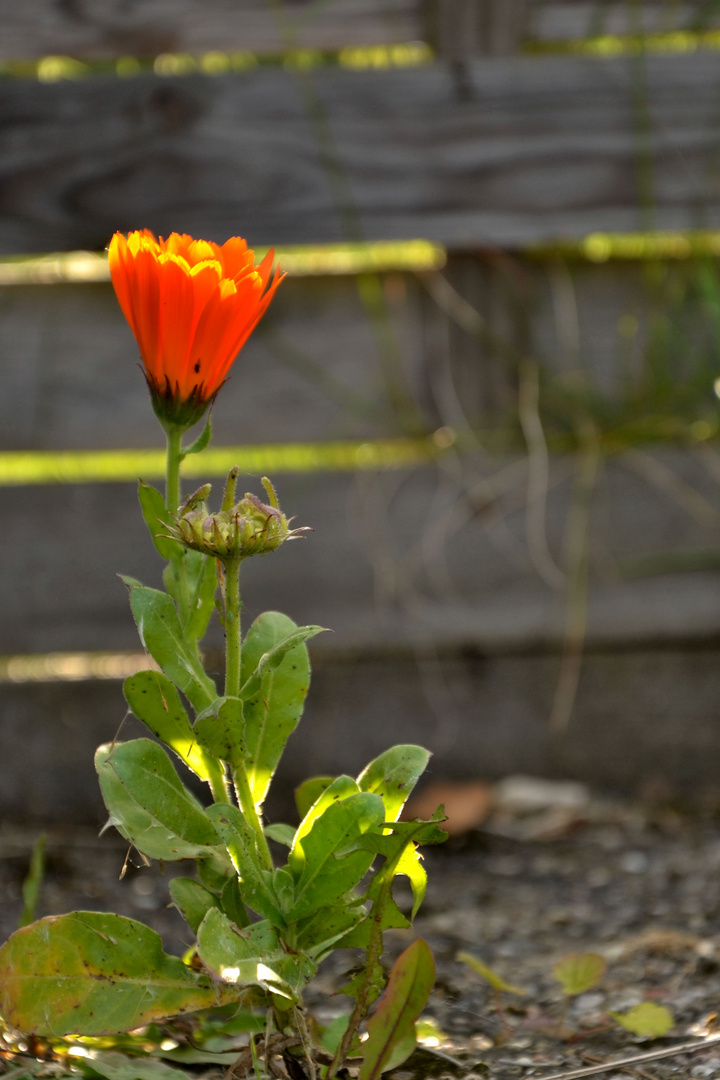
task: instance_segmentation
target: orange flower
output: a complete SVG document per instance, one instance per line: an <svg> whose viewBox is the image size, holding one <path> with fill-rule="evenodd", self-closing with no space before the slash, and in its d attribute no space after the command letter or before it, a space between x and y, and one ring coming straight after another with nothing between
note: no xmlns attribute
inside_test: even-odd
<svg viewBox="0 0 720 1080"><path fill-rule="evenodd" d="M237 354L264 313L283 275L272 270L273 251L269 252L256 268L253 253L242 238L235 236L222 245L173 233L165 240L156 238L149 230L137 230L125 236L116 232L109 245L109 264L112 281L119 303L138 343L154 408L163 425L186 428L197 422L220 389Z"/></svg>

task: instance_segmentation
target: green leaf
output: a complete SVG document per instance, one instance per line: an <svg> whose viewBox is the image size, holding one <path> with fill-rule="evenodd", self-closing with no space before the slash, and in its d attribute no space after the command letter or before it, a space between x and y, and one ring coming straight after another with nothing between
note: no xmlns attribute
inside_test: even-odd
<svg viewBox="0 0 720 1080"><path fill-rule="evenodd" d="M607 963L601 955L589 952L568 955L556 963L552 969L554 978L561 984L564 993L569 996L573 996L584 993L598 985L604 976L607 968Z"/></svg>
<svg viewBox="0 0 720 1080"><path fill-rule="evenodd" d="M246 700L244 710L246 748L249 780L255 802L259 805L264 801L270 782L287 740L299 721L308 689L310 676L309 661L305 645L301 643L285 653L278 667L265 672L260 691ZM242 655L242 681L245 686L257 669L263 657L297 629L295 623L283 614L269 612L259 616L252 625L243 644Z"/></svg>
<svg viewBox="0 0 720 1080"><path fill-rule="evenodd" d="M526 990L508 982L487 965L471 954L461 950L455 959L467 965L490 985L494 990L508 993L519 996L523 996L527 994Z"/></svg>
<svg viewBox="0 0 720 1080"><path fill-rule="evenodd" d="M234 875L226 881L220 896L222 910L236 924L241 927L249 925L251 921L241 896L238 877Z"/></svg>
<svg viewBox="0 0 720 1080"><path fill-rule="evenodd" d="M420 820L389 822L388 827L383 833L371 834L363 838L362 845L385 856L388 861L396 860L410 841L420 845L433 845L446 842L448 834L438 827L446 818L441 807L428 822Z"/></svg>
<svg viewBox="0 0 720 1080"><path fill-rule="evenodd" d="M131 1057L116 1051L101 1052L95 1051L91 1059L73 1059L73 1065L87 1075L98 1076L108 1080L187 1080L187 1073L158 1060L147 1057Z"/></svg>
<svg viewBox="0 0 720 1080"><path fill-rule="evenodd" d="M214 804L206 812L220 835L241 880L242 901L259 914L264 916L275 926L284 928L286 924L272 884L272 875L263 869L258 855L257 840L254 831L247 823L242 813L236 806L228 804Z"/></svg>
<svg viewBox="0 0 720 1080"><path fill-rule="evenodd" d="M196 860L196 871L198 879L202 885L219 897L228 881L236 879L236 871L233 865L227 858L227 854L224 847L222 851L216 850L203 857ZM207 816L211 816L211 807Z"/></svg>
<svg viewBox="0 0 720 1080"><path fill-rule="evenodd" d="M292 846L295 836L296 830L293 826L282 823L276 823L265 826L264 831L265 835L276 842L288 847Z"/></svg>
<svg viewBox="0 0 720 1080"><path fill-rule="evenodd" d="M198 712L213 702L217 696L216 686L206 674L195 651L188 644L183 633L174 603L166 593L137 584L131 579L123 577L123 581L129 586L131 609L136 622L142 643L164 672L186 696Z"/></svg>
<svg viewBox="0 0 720 1080"><path fill-rule="evenodd" d="M237 697L221 697L199 715L194 726L194 733L201 746L209 753L216 758L229 763L234 768L244 763L244 740L243 703Z"/></svg>
<svg viewBox="0 0 720 1080"><path fill-rule="evenodd" d="M387 983L387 978L381 965L377 960L373 965L369 982L367 976L367 972L365 967L355 973L348 983L341 987L338 993L358 999L358 995L362 993L368 1008L380 997Z"/></svg>
<svg viewBox="0 0 720 1080"><path fill-rule="evenodd" d="M281 910L284 914L291 910L294 901L295 893L295 883L292 875L286 868L276 868L273 873L273 889Z"/></svg>
<svg viewBox="0 0 720 1080"><path fill-rule="evenodd" d="M301 820L305 817L310 808L316 801L325 789L330 786L335 778L331 776L310 777L296 788L294 794L296 807Z"/></svg>
<svg viewBox="0 0 720 1080"><path fill-rule="evenodd" d="M374 857L374 853L358 848L357 841L370 830L378 829L384 818L384 806L380 797L369 793L359 793L341 801L332 803L316 821L302 843L305 861L296 889L296 901L288 917L298 919L310 914L319 907L330 906L358 883L370 867Z"/></svg>
<svg viewBox="0 0 720 1080"><path fill-rule="evenodd" d="M653 1002L644 1002L623 1013L610 1012L610 1015L624 1028L630 1032L642 1038L659 1038L668 1034L675 1024L674 1018L669 1009Z"/></svg>
<svg viewBox="0 0 720 1080"><path fill-rule="evenodd" d="M359 790L373 792L383 797L387 821L396 821L406 801L426 767L431 753L421 747L411 744L394 746L373 760L358 777Z"/></svg>
<svg viewBox="0 0 720 1080"><path fill-rule="evenodd" d="M143 518L147 526L156 549L163 559L170 561L179 557L182 553L182 548L178 542L163 534L167 532L167 526L173 523L166 507L163 495L154 487L141 480L138 486L138 496Z"/></svg>
<svg viewBox="0 0 720 1080"><path fill-rule="evenodd" d="M349 1015L340 1015L332 1020L322 1031L321 1040L321 1046L334 1056L338 1048L349 1023Z"/></svg>
<svg viewBox="0 0 720 1080"><path fill-rule="evenodd" d="M194 441L186 447L182 448L180 460L182 461L187 455L199 453L209 445L212 435L211 418L209 414L202 431Z"/></svg>
<svg viewBox="0 0 720 1080"><path fill-rule="evenodd" d="M372 914L366 917L346 935L336 942L335 948L360 948L367 949L370 943L373 928L375 924L374 909ZM411 924L398 907L394 899L390 896L384 904L379 920L381 931L392 929L408 929Z"/></svg>
<svg viewBox="0 0 720 1080"><path fill-rule="evenodd" d="M123 690L128 706L136 717L144 722L154 735L172 749L185 764L202 780L209 781L210 772L205 754L199 746L191 723L174 684L161 672L146 670L130 676L124 681Z"/></svg>
<svg viewBox="0 0 720 1080"><path fill-rule="evenodd" d="M394 1044L387 1061L383 1065L382 1072L388 1072L393 1070L402 1064L409 1058L416 1048L417 1044L417 1035L416 1026L414 1023L404 1038Z"/></svg>
<svg viewBox="0 0 720 1080"><path fill-rule="evenodd" d="M169 889L173 902L195 934L198 928L210 908L216 908L220 911L221 905L217 897L194 879L185 877L175 877L169 883Z"/></svg>
<svg viewBox="0 0 720 1080"><path fill-rule="evenodd" d="M185 554L190 599L189 608L190 615L187 627L188 636L194 641L200 641L204 638L209 621L215 609L215 595L218 584L215 560L198 552L188 550Z"/></svg>
<svg viewBox="0 0 720 1080"><path fill-rule="evenodd" d="M198 930L198 949L203 962L223 981L243 985L258 985L271 992L296 1001L303 986L317 969L307 958L290 954L284 950L274 928L264 920L242 930L235 928L228 918L218 911L210 910Z"/></svg>
<svg viewBox="0 0 720 1080"><path fill-rule="evenodd" d="M332 805L359 793L358 783L349 776L341 775L335 779L325 788L321 792L304 817L296 831L288 862L291 869L297 875L301 874L305 861L305 855L303 845L304 837L309 833L317 819Z"/></svg>
<svg viewBox="0 0 720 1080"><path fill-rule="evenodd" d="M18 927L26 926L34 920L45 871L45 853L47 837L43 832L37 839L33 847L28 873L22 884L23 909L18 923Z"/></svg>
<svg viewBox="0 0 720 1080"><path fill-rule="evenodd" d="M413 905L410 918L414 919L423 901L427 885L427 875L422 862L422 857L418 851L415 843L411 842L404 850L397 864L395 874L408 876L413 894Z"/></svg>
<svg viewBox="0 0 720 1080"><path fill-rule="evenodd" d="M198 801L182 784L166 752L157 744L145 738L125 743L107 744L98 748L95 759L102 794L110 816L110 823L129 841L150 858L174 860L205 855L220 844L220 838Z"/></svg>
<svg viewBox="0 0 720 1080"><path fill-rule="evenodd" d="M318 962L340 941L344 939L359 924L365 925L368 921L366 909L362 906L344 904L334 908L320 908L307 918L300 920L297 925L297 946Z"/></svg>
<svg viewBox="0 0 720 1080"><path fill-rule="evenodd" d="M25 1033L57 1036L80 1032L89 1036L127 1031L155 1019L219 1005L238 998L232 987L215 985L209 977L195 974L177 958L164 954L160 937L140 922L112 914L89 912L78 912L45 918L14 933L0 950L0 1012L6 1021Z"/></svg>
<svg viewBox="0 0 720 1080"><path fill-rule="evenodd" d="M293 649L321 632L325 632L326 628L315 625L310 625L295 629L260 657L257 666L241 688L239 697L244 701L261 692L262 680L266 673L278 668L288 653Z"/></svg>
<svg viewBox="0 0 720 1080"><path fill-rule="evenodd" d="M389 874L395 875L402 874L409 878L413 894L413 906L411 918L414 918L425 895L427 877L416 846L443 843L447 838L447 834L439 828L439 823L445 819L442 810L438 810L431 821L392 822L384 834L368 834L359 841L359 845L384 856L386 862L373 880L367 893L368 897L376 897L383 882Z"/></svg>
<svg viewBox="0 0 720 1080"><path fill-rule="evenodd" d="M386 990L373 1015L367 1023L368 1037L363 1044L363 1060L358 1080L374 1080L390 1067L395 1053L399 1047L407 1047L410 1033L414 1033L414 1025L426 1004L435 980L435 966L431 951L423 939L416 939L398 958L392 968Z"/></svg>

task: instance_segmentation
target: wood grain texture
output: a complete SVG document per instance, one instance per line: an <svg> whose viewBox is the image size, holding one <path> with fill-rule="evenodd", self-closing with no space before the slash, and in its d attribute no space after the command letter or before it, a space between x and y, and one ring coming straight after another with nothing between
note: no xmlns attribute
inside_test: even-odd
<svg viewBox="0 0 720 1080"><path fill-rule="evenodd" d="M0 289L0 349L3 391L0 397L0 449L98 449L162 445L162 434L149 408L136 345L109 285L60 286ZM220 445L391 436L402 432L388 405L380 358L353 277L321 281L290 279L285 280L264 320L244 348L212 414L216 443ZM420 299L417 287L400 302L388 300L388 313L407 367L408 393L422 363L417 308Z"/></svg>
<svg viewBox="0 0 720 1080"><path fill-rule="evenodd" d="M129 4L123 0L71 0L62 4L47 0L29 0L21 5L12 0L2 0L0 6L3 28L0 60L19 60L61 54L84 60L112 59L121 56L153 57L164 52L202 53L215 50L230 51L279 52L288 46L282 28L284 21L295 28L299 46L334 50L347 45L403 42L421 38L421 0L336 0L313 7L309 0L273 4L266 0L144 0L141 4Z"/></svg>
<svg viewBox="0 0 720 1080"><path fill-rule="evenodd" d="M412 70L365 73L323 68L312 75L318 114L311 123L302 97L309 89L287 71L263 69L243 76L170 78L142 77L125 82L103 78L54 85L1 83L0 254L105 246L112 231L145 225L165 235L175 228L218 239L240 232L257 244L332 241L363 234L370 238L427 237L464 250L489 245L512 248L550 239L580 237L597 230L630 231L648 223L638 191L652 173L653 221L659 229L720 224L717 166L717 103L720 92L720 54L703 53L687 57L650 57L646 68L647 102L641 101L644 76L628 59L518 58L476 61L457 69L441 64Z"/></svg>
<svg viewBox="0 0 720 1080"><path fill-rule="evenodd" d="M590 384L612 399L626 379L643 380L645 328L658 296L645 282L643 264L548 264L504 255L501 259L453 255L442 274L421 277L394 274L383 277L381 299L397 348L397 374L408 403L426 432L441 427L490 429L515 408L517 355L533 355L550 375L585 370ZM6 287L0 291L0 350L3 392L0 396L0 450L86 450L161 445L161 434L149 408L136 346L109 284ZM287 279L277 293L266 317L244 348L213 410L214 442L221 445L386 437L408 434L403 418L392 407L383 360L354 278ZM669 317L693 322L682 336L688 356L711 356L713 325L711 314L677 299ZM674 270L675 293L682 297L693 270L679 265ZM508 355L498 342L520 351ZM626 335L629 315L632 343Z"/></svg>
<svg viewBox="0 0 720 1080"><path fill-rule="evenodd" d="M680 3L669 3L665 0L644 0L639 4L629 4L613 1L600 3L595 0L527 0L527 14L524 30L525 40L546 41L567 41L602 34L623 35L640 33L657 34L689 29L715 29L720 22L720 14L715 6L699 0L684 0Z"/></svg>
<svg viewBox="0 0 720 1080"><path fill-rule="evenodd" d="M432 751L432 776L494 780L513 774L580 779L594 788L622 791L635 798L644 783L659 780L696 806L717 797L717 762L720 751L717 705L720 687L716 645L687 648L604 649L589 652L584 659L574 720L560 743L549 732L548 719L558 672L558 657L550 654L489 655L476 648L448 655L419 650L332 660L315 657L312 683L301 725L290 742L271 793L269 819L294 821L293 788L303 779L318 772L352 775L393 741L419 743ZM119 683L0 685L0 812L5 823L84 823L100 828L106 819L93 766L95 746L116 737L125 711ZM144 735L144 727L130 718L123 723L119 737L125 740ZM117 854L118 871L125 851Z"/></svg>
<svg viewBox="0 0 720 1080"><path fill-rule="evenodd" d="M424 0L333 0L313 7L311 0L277 0L243 0L242 5L229 0L143 0L143 4L128 4L120 0L70 0L61 4L51 0L1 1L2 30L0 61L33 59L49 55L68 55L84 61L110 60L123 56L153 57L165 52L199 54L214 50L271 53L287 49L289 29L299 47L337 50L345 46L401 43L414 40L429 40L444 57L509 54L527 40L546 41L567 40L599 33L624 34L641 29L647 33L718 25L720 15L700 0L671 4L663 0L644 0L635 13L622 1L598 4L597 0Z"/></svg>
<svg viewBox="0 0 720 1080"><path fill-rule="evenodd" d="M480 455L462 462L383 474L274 475L283 509L315 530L306 541L287 545L270 559L252 559L243 569L245 611L248 620L264 609L282 609L295 619L332 628L314 647L330 655L422 649L457 653L469 648L492 653L558 650L565 634L566 596L541 581L526 535L526 467L524 461ZM21 489L11 493L12 510L0 532L0 556L4 570L0 591L0 654L85 650L137 649L137 640L118 571L158 586L160 565L137 511L135 486L120 484ZM656 458L703 494L711 508L711 520L701 523L619 457L607 466L593 498L590 552L592 580L588 639L590 646L645 646L714 640L720 632L720 576L712 571L621 580L618 568L625 560L655 552L713 547L720 513L720 488L691 452L665 451ZM547 510L549 551L562 563L571 485L569 473L562 462L553 462ZM209 643L221 648L220 630L216 626ZM242 484L259 491L257 478L245 477Z"/></svg>

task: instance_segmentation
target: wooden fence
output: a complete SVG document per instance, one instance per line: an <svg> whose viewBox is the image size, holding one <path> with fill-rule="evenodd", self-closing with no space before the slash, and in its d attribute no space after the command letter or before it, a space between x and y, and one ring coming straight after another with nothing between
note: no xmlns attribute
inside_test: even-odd
<svg viewBox="0 0 720 1080"><path fill-rule="evenodd" d="M258 246L427 239L448 251L446 268L289 277L214 411L218 446L360 440L357 466L369 463L375 439L435 437L432 461L406 468L275 472L284 507L315 528L312 538L248 569L247 608L280 606L294 617L334 627L316 646L317 678L306 725L288 773L346 769L393 738L425 740L438 754L437 770L478 775L516 770L554 772L629 787L658 776L692 788L713 787L720 622L720 465L714 371L720 372L715 230L720 228L720 53L712 47L720 16L709 3L616 4L535 0L336 0L328 5L176 0L137 5L29 0L4 14L0 88L0 256L103 248L114 229L184 230L218 239L240 232ZM7 656L72 653L54 664L5 664L0 694L0 752L4 767L0 804L9 816L100 813L87 761L94 740L111 737L122 715L117 684L82 678L84 653L138 648L117 570L155 582L158 568L137 517L132 483L7 486L0 540L0 651ZM8 284L0 291L1 451L90 451L159 445L131 339L108 283ZM49 778L51 761L86 779L61 792ZM17 755L18 741L34 728L33 752Z"/></svg>

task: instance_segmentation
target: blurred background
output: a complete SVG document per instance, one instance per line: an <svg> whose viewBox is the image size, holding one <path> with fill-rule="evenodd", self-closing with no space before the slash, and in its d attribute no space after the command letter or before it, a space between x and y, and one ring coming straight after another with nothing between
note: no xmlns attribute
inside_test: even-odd
<svg viewBox="0 0 720 1080"><path fill-rule="evenodd" d="M252 491L264 472L275 480L284 510L315 533L245 568L245 619L269 607L334 629L312 643L314 678L303 723L283 765L287 787L309 772L353 772L392 741L419 741L434 751L432 779L489 781L513 773L580 781L619 792L720 801L720 695L720 4L713 0L28 0L4 5L0 51L0 482L0 810L6 820L101 822L103 812L92 766L93 747L115 736L123 720L121 677L144 664L118 571L158 585L160 566L136 507L136 477L160 481L162 435L150 409L135 346L108 281L104 248L115 230L185 231L220 242L239 233L257 250L273 245L289 275L220 395L213 415L215 456L201 471L218 479L237 460ZM216 629L208 659L216 671L221 640Z"/></svg>

